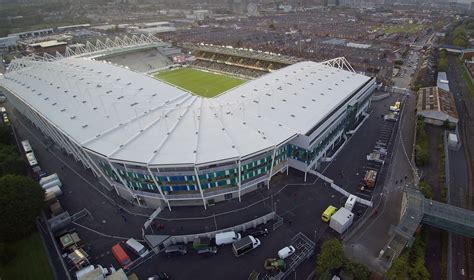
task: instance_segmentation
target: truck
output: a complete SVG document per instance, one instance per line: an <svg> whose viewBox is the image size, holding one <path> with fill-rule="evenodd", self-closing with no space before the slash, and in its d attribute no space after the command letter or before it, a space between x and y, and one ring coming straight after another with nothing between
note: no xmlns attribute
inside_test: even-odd
<svg viewBox="0 0 474 280"><path fill-rule="evenodd" d="M42 184L41 183L41 187L45 190L46 190L55 186L63 187L62 186L62 184L60 180L59 179L55 179L57 180L50 181L46 183Z"/></svg>
<svg viewBox="0 0 474 280"><path fill-rule="evenodd" d="M237 241L236 241L232 244L233 250L235 256L238 257L256 248L261 245L261 243L259 239L249 235Z"/></svg>
<svg viewBox="0 0 474 280"><path fill-rule="evenodd" d="M340 234L344 233L350 226L351 225L353 221L354 215L351 211L347 209L342 207L336 213L332 215L329 226L333 229Z"/></svg>
<svg viewBox="0 0 474 280"><path fill-rule="evenodd" d="M376 180L377 176L377 171L373 170L368 170L365 175L363 180L366 186L370 188L373 188L375 185Z"/></svg>
<svg viewBox="0 0 474 280"><path fill-rule="evenodd" d="M55 186L50 188L46 190L45 191L45 198L52 197L54 194L54 197L57 197L62 194L62 191L60 187L59 186Z"/></svg>
<svg viewBox="0 0 474 280"><path fill-rule="evenodd" d="M127 267L131 264L131 260L127 253L124 250L120 244L119 242L112 247L112 251L111 249L113 255L119 264L124 268L129 268Z"/></svg>
<svg viewBox="0 0 474 280"><path fill-rule="evenodd" d="M47 183L51 181L58 180L59 180L59 178L57 174L55 173L53 174L52 174L48 176L43 177L39 180L39 184L42 185Z"/></svg>

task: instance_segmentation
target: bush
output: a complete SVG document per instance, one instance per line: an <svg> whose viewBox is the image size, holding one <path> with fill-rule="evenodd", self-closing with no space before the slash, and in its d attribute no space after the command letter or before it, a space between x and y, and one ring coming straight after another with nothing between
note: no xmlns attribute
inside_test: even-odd
<svg viewBox="0 0 474 280"><path fill-rule="evenodd" d="M433 198L433 194L431 186L425 181L420 181L419 184L419 188L420 190L426 198L432 199Z"/></svg>
<svg viewBox="0 0 474 280"><path fill-rule="evenodd" d="M317 260L316 273L319 275L323 274L326 271L342 267L346 262L346 258L345 258L341 242L336 239L329 239L322 244L321 250L318 255Z"/></svg>

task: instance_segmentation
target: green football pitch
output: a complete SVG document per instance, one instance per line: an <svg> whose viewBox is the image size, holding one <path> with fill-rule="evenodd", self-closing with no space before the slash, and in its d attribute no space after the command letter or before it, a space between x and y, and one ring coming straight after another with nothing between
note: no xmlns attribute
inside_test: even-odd
<svg viewBox="0 0 474 280"><path fill-rule="evenodd" d="M228 75L212 73L191 68L182 68L174 70L160 72L154 75L154 77L192 92L193 94L205 97L213 97L221 93L239 85L245 82L245 80L240 79L229 76Z"/></svg>

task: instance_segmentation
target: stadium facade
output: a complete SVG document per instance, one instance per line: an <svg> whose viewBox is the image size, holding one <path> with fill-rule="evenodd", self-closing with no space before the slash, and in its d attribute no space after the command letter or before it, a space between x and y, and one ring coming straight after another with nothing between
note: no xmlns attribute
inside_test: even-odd
<svg viewBox="0 0 474 280"><path fill-rule="evenodd" d="M6 90L9 102L45 134L97 176L102 177L123 197L136 199L139 203L151 207L169 207L177 205L210 205L216 202L233 198L241 199L243 195L262 187L269 188L272 176L291 167L304 172L316 167L361 123L367 114L371 96L376 86L374 79L344 69L345 59L337 59L326 63L302 62L291 65L246 83L214 98L202 98L146 75L104 62L84 57L73 56L49 61L29 59L19 63L0 80L0 86Z"/></svg>

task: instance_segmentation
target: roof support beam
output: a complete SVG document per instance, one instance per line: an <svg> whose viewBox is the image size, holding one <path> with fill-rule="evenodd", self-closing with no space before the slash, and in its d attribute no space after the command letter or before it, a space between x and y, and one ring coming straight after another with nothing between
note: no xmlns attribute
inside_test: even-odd
<svg viewBox="0 0 474 280"><path fill-rule="evenodd" d="M146 166L150 175L151 176L154 183L158 189L163 199L167 204L168 206L168 208L171 212L171 209L170 204L168 200L165 196L161 187L158 183L158 182L155 177L152 171L151 170L150 166L147 163L147 166Z"/></svg>
<svg viewBox="0 0 474 280"><path fill-rule="evenodd" d="M196 177L196 181L200 191L201 196L203 201L203 205L206 210L207 208L206 201L204 197L203 192L200 181L197 170L197 168L198 167L194 166L194 172Z"/></svg>

